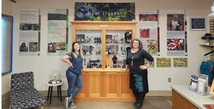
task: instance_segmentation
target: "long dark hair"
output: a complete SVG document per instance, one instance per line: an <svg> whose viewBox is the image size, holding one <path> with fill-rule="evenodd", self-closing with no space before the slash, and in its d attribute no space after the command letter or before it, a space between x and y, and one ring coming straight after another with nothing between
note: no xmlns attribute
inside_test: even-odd
<svg viewBox="0 0 214 109"><path fill-rule="evenodd" d="M72 48L71 52L72 52L75 58L77 58L77 54L75 52L74 45L77 44L80 46L79 43L75 42L72 43ZM79 53L82 58L84 58L82 48L81 50L81 46L79 49Z"/></svg>
<svg viewBox="0 0 214 109"><path fill-rule="evenodd" d="M143 47L142 43L139 39L135 38L137 39L133 39L131 43L131 48L133 48L133 42L135 41L139 42L139 46L138 49L143 49Z"/></svg>

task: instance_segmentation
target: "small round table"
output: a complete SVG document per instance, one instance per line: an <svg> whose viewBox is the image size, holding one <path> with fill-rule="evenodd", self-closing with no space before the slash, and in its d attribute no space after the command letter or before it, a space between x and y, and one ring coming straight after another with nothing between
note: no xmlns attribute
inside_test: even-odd
<svg viewBox="0 0 214 109"><path fill-rule="evenodd" d="M49 104L51 104L52 93L53 87L57 87L57 94L59 99L59 96L61 101L62 101L62 97L61 86L63 84L62 80L60 83L57 83L53 84L47 83L47 86L49 86L48 91L47 102L50 98Z"/></svg>

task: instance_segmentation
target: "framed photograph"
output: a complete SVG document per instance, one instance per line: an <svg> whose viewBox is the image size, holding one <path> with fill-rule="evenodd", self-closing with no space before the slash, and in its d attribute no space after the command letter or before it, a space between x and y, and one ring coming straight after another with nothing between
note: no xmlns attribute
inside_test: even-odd
<svg viewBox="0 0 214 109"><path fill-rule="evenodd" d="M198 31L205 31L206 29L206 25L205 20L206 22L205 18L190 18L190 30L191 30L195 31L193 30Z"/></svg>

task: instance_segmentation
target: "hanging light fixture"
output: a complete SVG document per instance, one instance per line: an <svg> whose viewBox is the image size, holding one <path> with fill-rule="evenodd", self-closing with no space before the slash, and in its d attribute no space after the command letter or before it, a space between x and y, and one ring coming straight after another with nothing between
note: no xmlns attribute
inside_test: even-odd
<svg viewBox="0 0 214 109"><path fill-rule="evenodd" d="M210 17L214 17L214 1L211 7L211 14L207 15Z"/></svg>

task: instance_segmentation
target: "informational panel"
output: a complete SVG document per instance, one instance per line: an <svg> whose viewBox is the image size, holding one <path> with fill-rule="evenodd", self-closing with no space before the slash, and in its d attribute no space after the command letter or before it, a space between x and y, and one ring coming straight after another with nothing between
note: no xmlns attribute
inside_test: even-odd
<svg viewBox="0 0 214 109"><path fill-rule="evenodd" d="M40 33L40 26L41 22L40 18L40 9L21 9L20 12L20 26L19 31L20 29L19 44L19 55L24 56L39 56L40 54L40 38L41 40Z"/></svg>
<svg viewBox="0 0 214 109"><path fill-rule="evenodd" d="M167 56L186 56L188 55L187 50L187 38L186 21L186 11L184 10L168 10L167 13L167 35L166 33L167 41Z"/></svg>
<svg viewBox="0 0 214 109"><path fill-rule="evenodd" d="M137 25L137 30L139 35L137 35L137 39L138 37L141 41L143 45L143 48L148 51L148 53L154 56L160 56L160 40L159 22L158 18L159 14L159 11L157 10L144 10L139 12L139 21Z"/></svg>

